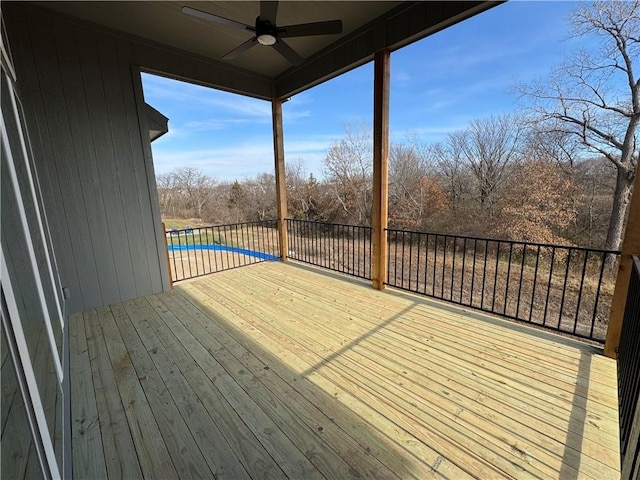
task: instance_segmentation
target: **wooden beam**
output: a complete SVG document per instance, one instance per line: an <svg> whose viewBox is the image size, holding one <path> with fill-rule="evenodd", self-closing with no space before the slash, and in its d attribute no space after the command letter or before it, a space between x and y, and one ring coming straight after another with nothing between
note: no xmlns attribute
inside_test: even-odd
<svg viewBox="0 0 640 480"><path fill-rule="evenodd" d="M278 229L279 236L280 256L281 261L286 262L288 253L288 241L286 219L288 214L287 209L287 202L283 137L282 106L282 100L278 99L272 99L272 111L275 171L277 203Z"/></svg>
<svg viewBox="0 0 640 480"><path fill-rule="evenodd" d="M616 350L619 344L629 285L631 269L633 268L632 255L640 255L640 175L640 171L636 173L632 197L629 208L628 219L621 250L621 255L614 293L612 301L604 353L607 357L616 358Z"/></svg>
<svg viewBox="0 0 640 480"><path fill-rule="evenodd" d="M386 49L376 53L374 59L374 103L373 136L373 205L372 212L373 258L372 273L373 287L380 290L384 289L384 284L386 276L387 256L387 238L386 229L388 221L388 161L389 139L389 116L390 50Z"/></svg>

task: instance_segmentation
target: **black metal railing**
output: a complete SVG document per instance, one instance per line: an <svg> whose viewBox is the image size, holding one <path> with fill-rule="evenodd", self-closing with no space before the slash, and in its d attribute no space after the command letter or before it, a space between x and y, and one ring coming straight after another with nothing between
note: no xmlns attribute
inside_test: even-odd
<svg viewBox="0 0 640 480"><path fill-rule="evenodd" d="M440 299L602 343L605 338L619 252L578 247L449 235L393 229L387 229L388 246L387 285ZM279 259L277 220L268 220L170 231L167 235L169 262L174 282L259 262ZM366 279L372 279L372 227L292 219L286 219L289 244L288 258Z"/></svg>
<svg viewBox="0 0 640 480"><path fill-rule="evenodd" d="M620 446L621 458L624 465L626 454L636 455L634 452L627 452L632 428L634 416L640 397L640 259L635 255L632 259L633 263L630 275L630 280L617 355L620 434ZM638 444L640 449L640 440L636 440Z"/></svg>
<svg viewBox="0 0 640 480"><path fill-rule="evenodd" d="M286 219L289 244L288 258L366 279L371 279L372 272L371 265L372 248L371 237L372 227L339 224L293 219Z"/></svg>
<svg viewBox="0 0 640 480"><path fill-rule="evenodd" d="M166 232L169 262L169 266L174 282L269 260L279 260L279 245L277 225L277 220L265 220L232 224L190 228L180 230L172 229Z"/></svg>
<svg viewBox="0 0 640 480"><path fill-rule="evenodd" d="M387 229L389 259L386 283L391 286L548 328L598 342L604 342L613 288L613 275L616 270L612 266L620 252L566 246L510 241Z"/></svg>

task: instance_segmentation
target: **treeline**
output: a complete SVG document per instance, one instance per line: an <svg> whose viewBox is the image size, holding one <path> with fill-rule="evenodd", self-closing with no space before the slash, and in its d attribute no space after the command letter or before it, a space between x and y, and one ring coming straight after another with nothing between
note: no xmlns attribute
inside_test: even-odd
<svg viewBox="0 0 640 480"><path fill-rule="evenodd" d="M605 158L580 158L584 153L570 136L536 131L520 118L512 116L498 116L473 121L468 128L449 134L443 142L426 145L415 133L403 141L391 145L389 159L389 225L394 228L539 242L560 243L597 247L604 246L611 211L617 171ZM288 162L286 173L289 218L363 225L370 225L372 200L372 136L369 127L353 123L345 128L344 137L332 145L324 158L322 179L309 174L302 159ZM182 167L157 178L161 211L166 217L196 218L207 224L220 224L276 218L275 177L270 172L236 182L220 182L193 168Z"/></svg>

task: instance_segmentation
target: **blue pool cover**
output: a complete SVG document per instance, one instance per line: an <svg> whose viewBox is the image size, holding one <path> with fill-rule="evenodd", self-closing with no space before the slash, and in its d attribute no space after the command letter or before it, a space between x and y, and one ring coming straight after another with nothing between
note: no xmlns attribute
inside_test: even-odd
<svg viewBox="0 0 640 480"><path fill-rule="evenodd" d="M278 256L266 253L240 248L214 244L206 244L202 245L198 244L199 245L168 245L168 252L179 251L185 251L190 250L194 251L199 250L205 250L224 251L256 257L264 260L275 261L279 260Z"/></svg>

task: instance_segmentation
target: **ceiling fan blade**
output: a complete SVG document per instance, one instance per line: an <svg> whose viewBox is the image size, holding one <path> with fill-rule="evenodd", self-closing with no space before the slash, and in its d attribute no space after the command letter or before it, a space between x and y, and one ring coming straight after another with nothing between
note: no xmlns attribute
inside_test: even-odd
<svg viewBox="0 0 640 480"><path fill-rule="evenodd" d="M299 65L303 63L304 59L293 50L288 44L281 40L278 40L273 46L279 53L293 65Z"/></svg>
<svg viewBox="0 0 640 480"><path fill-rule="evenodd" d="M278 1L273 1L261 0L260 5L260 19L268 21L273 25L277 24L276 23L276 19L278 7Z"/></svg>
<svg viewBox="0 0 640 480"><path fill-rule="evenodd" d="M342 33L342 20L334 20L332 21L318 22L312 23L292 25L280 27L278 29L278 36L282 38L320 35L337 34Z"/></svg>
<svg viewBox="0 0 640 480"><path fill-rule="evenodd" d="M222 57L225 60L232 60L236 58L241 54L257 44L257 40L254 36L232 50Z"/></svg>
<svg viewBox="0 0 640 480"><path fill-rule="evenodd" d="M225 25L237 28L244 30L255 31L254 27L222 17L206 12L186 6L181 9L182 13L199 18Z"/></svg>

